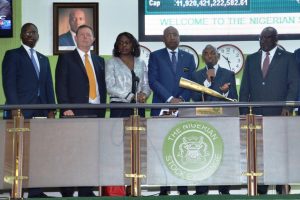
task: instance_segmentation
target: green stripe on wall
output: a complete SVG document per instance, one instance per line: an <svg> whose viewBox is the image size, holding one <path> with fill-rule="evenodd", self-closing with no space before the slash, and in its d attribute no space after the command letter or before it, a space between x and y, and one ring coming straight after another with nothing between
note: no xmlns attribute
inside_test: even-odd
<svg viewBox="0 0 300 200"><path fill-rule="evenodd" d="M0 38L0 53L1 69L2 72L2 61L6 50L16 48L20 46L20 39L19 34L20 36L21 21L22 11L21 7L22 3L22 0L16 0L14 1L13 2L13 37L11 38ZM2 75L1 73L0 80L1 81L0 88L0 104L4 104L5 103L5 99L3 91L2 82Z"/></svg>

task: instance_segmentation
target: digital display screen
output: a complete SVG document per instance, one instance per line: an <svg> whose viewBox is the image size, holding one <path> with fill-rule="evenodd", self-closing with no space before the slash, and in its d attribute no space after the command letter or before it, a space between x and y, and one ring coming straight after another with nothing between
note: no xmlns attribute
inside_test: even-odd
<svg viewBox="0 0 300 200"><path fill-rule="evenodd" d="M0 0L0 37L12 37L12 4L12 0Z"/></svg>
<svg viewBox="0 0 300 200"><path fill-rule="evenodd" d="M139 41L160 41L164 29L169 26L173 26L177 28L181 36L181 41L227 41L250 40L257 40L259 35L263 28L270 26L276 28L279 34L279 39L300 39L300 0L141 0L139 3Z"/></svg>

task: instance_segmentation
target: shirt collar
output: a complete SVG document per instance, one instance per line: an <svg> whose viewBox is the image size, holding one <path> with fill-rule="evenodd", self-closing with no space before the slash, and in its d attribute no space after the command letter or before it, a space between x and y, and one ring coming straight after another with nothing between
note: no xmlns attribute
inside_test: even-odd
<svg viewBox="0 0 300 200"><path fill-rule="evenodd" d="M86 53L78 48L76 48L81 58L84 58ZM91 56L91 54L89 50L87 53L89 56L90 58Z"/></svg>
<svg viewBox="0 0 300 200"><path fill-rule="evenodd" d="M172 50L168 48L167 47L167 51L168 51L170 55L172 53L170 52L174 52L178 53L178 48L174 49L176 50Z"/></svg>
<svg viewBox="0 0 300 200"><path fill-rule="evenodd" d="M278 47L277 46L275 47L271 50L269 52L270 55L268 56L273 57ZM261 56L265 57L266 56L266 52L265 51L261 51L263 52L263 55Z"/></svg>
<svg viewBox="0 0 300 200"><path fill-rule="evenodd" d="M30 52L30 49L34 49L24 44L21 45L24 47L27 52Z"/></svg>
<svg viewBox="0 0 300 200"><path fill-rule="evenodd" d="M215 71L216 73L219 67L219 65L217 64L212 67L216 70ZM209 67L205 66L207 70L209 69L207 68Z"/></svg>

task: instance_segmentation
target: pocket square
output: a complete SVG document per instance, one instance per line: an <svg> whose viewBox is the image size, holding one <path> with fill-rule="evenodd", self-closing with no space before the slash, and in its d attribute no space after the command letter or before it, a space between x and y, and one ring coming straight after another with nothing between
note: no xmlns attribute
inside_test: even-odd
<svg viewBox="0 0 300 200"><path fill-rule="evenodd" d="M190 69L188 67L184 67L183 70L184 72L188 72Z"/></svg>

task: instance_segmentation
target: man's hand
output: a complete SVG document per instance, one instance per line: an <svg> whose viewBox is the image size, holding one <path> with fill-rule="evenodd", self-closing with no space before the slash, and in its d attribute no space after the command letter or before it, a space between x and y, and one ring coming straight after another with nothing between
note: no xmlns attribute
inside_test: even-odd
<svg viewBox="0 0 300 200"><path fill-rule="evenodd" d="M74 114L72 110L67 110L63 112L63 115L66 116L74 116Z"/></svg>
<svg viewBox="0 0 300 200"><path fill-rule="evenodd" d="M290 114L289 109L287 108L283 108L281 114L281 116L289 116Z"/></svg>
<svg viewBox="0 0 300 200"><path fill-rule="evenodd" d="M208 82L212 82L213 80L211 79L215 77L215 69L208 69L206 73L207 74L207 78Z"/></svg>
<svg viewBox="0 0 300 200"><path fill-rule="evenodd" d="M230 87L230 83L226 83L220 87L220 89L223 93L227 93Z"/></svg>
<svg viewBox="0 0 300 200"><path fill-rule="evenodd" d="M178 103L183 102L182 99L178 98L172 98L170 101L170 103Z"/></svg>
<svg viewBox="0 0 300 200"><path fill-rule="evenodd" d="M56 112L54 111L49 111L48 114L47 118L51 118L54 119L56 114Z"/></svg>
<svg viewBox="0 0 300 200"><path fill-rule="evenodd" d="M137 95L137 99L139 103L145 103L146 101L146 94L142 92L139 92Z"/></svg>
<svg viewBox="0 0 300 200"><path fill-rule="evenodd" d="M174 102L174 104L177 103L183 102L183 100L182 99L173 97L170 102L171 103L173 104ZM170 109L171 114L172 113L174 113L178 110L174 108L172 109Z"/></svg>

